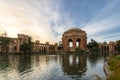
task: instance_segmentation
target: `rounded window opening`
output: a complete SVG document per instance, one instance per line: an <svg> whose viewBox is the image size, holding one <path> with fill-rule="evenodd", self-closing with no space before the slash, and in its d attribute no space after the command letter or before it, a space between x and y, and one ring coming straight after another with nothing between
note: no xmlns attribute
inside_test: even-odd
<svg viewBox="0 0 120 80"><path fill-rule="evenodd" d="M73 40L71 39L69 39L68 42L69 47L73 47Z"/></svg>
<svg viewBox="0 0 120 80"><path fill-rule="evenodd" d="M77 39L76 42L76 47L80 47L80 39Z"/></svg>

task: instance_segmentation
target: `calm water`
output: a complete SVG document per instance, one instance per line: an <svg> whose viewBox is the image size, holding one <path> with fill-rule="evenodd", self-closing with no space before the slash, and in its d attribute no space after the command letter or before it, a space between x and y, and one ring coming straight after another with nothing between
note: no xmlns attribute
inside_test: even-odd
<svg viewBox="0 0 120 80"><path fill-rule="evenodd" d="M7 55L9 56L0 55L0 80L96 80L98 75L102 80L106 79L105 78L105 75L103 69L103 63L104 59L103 58L96 55L30 55L26 54L28 55Z"/></svg>

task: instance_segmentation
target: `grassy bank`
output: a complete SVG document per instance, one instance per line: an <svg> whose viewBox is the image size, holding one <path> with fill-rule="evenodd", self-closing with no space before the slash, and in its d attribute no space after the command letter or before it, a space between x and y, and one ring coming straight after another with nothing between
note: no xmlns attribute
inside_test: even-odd
<svg viewBox="0 0 120 80"><path fill-rule="evenodd" d="M114 57L109 60L108 63L110 70L114 72L113 73L111 76L110 74L107 80L120 80L120 55L118 55Z"/></svg>

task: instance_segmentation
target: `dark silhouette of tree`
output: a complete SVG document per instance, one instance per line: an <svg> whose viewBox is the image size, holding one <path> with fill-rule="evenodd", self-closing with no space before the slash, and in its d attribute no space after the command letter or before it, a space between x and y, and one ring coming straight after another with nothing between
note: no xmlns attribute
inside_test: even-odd
<svg viewBox="0 0 120 80"><path fill-rule="evenodd" d="M88 44L87 47L88 48L90 52L98 52L99 50L99 44L97 43L98 42L92 39L91 40Z"/></svg>
<svg viewBox="0 0 120 80"><path fill-rule="evenodd" d="M32 38L30 37L28 37L28 42L22 42L24 43L20 45L20 51L24 52L27 53L25 52L31 53L32 51L33 45Z"/></svg>
<svg viewBox="0 0 120 80"><path fill-rule="evenodd" d="M8 46L10 42L10 38L6 37L0 37L0 45L3 45L1 46L5 48L5 52L8 53Z"/></svg>
<svg viewBox="0 0 120 80"><path fill-rule="evenodd" d="M28 52L31 53L32 51L33 45L32 38L30 36L28 39L27 49L28 47Z"/></svg>
<svg viewBox="0 0 120 80"><path fill-rule="evenodd" d="M24 43L20 45L20 51L25 52L26 53L28 49L27 47L27 43L26 42L22 42Z"/></svg>
<svg viewBox="0 0 120 80"><path fill-rule="evenodd" d="M119 53L120 51L120 40L117 41L116 49Z"/></svg>
<svg viewBox="0 0 120 80"><path fill-rule="evenodd" d="M76 48L75 51L77 53L83 54L85 51L80 48Z"/></svg>

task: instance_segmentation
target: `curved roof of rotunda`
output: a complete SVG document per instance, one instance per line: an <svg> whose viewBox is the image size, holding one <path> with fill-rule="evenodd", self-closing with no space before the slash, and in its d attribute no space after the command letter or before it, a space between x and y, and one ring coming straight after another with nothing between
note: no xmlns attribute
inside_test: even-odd
<svg viewBox="0 0 120 80"><path fill-rule="evenodd" d="M68 36L77 35L86 36L87 35L86 32L76 27L72 27L74 28L71 28L64 32L63 36Z"/></svg>
<svg viewBox="0 0 120 80"><path fill-rule="evenodd" d="M77 27L73 27L68 30L77 30L75 29L82 30Z"/></svg>
<svg viewBox="0 0 120 80"><path fill-rule="evenodd" d="M81 32L86 32L76 27L73 27L71 28L64 32L67 32L76 31Z"/></svg>

